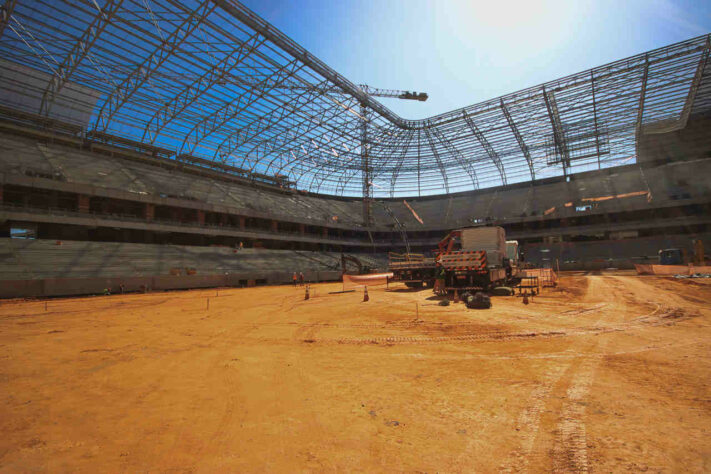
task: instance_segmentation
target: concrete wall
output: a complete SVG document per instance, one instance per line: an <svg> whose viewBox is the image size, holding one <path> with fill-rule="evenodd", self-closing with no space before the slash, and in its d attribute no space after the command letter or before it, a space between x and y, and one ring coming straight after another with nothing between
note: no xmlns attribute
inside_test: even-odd
<svg viewBox="0 0 711 474"><path fill-rule="evenodd" d="M685 249L690 258L693 254L692 239L700 239L704 242L707 254L711 253L711 232L693 235L673 235L649 237L620 240L603 240L599 241L526 244L522 246L526 261L536 266L556 268L558 265L561 270L594 270L613 267L623 269L633 269L635 263L641 264L658 263L658 250L669 248L678 248Z"/></svg>

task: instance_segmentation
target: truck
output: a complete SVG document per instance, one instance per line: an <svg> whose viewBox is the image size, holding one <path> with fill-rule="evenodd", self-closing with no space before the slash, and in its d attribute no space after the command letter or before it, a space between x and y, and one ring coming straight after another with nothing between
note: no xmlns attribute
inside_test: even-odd
<svg viewBox="0 0 711 474"><path fill-rule="evenodd" d="M424 286L433 286L436 278L436 265L434 257L429 257L422 254L410 253L398 254L390 251L388 269L393 275L390 281L399 282L403 282L408 288L421 288Z"/></svg>
<svg viewBox="0 0 711 474"><path fill-rule="evenodd" d="M512 285L517 284L520 280L518 264L518 241L506 241L504 228L495 226L465 228L452 231L438 244L438 253L435 259L437 267L437 278L443 281L443 285L437 288L437 293L444 294L453 291L477 290L486 292L497 286Z"/></svg>

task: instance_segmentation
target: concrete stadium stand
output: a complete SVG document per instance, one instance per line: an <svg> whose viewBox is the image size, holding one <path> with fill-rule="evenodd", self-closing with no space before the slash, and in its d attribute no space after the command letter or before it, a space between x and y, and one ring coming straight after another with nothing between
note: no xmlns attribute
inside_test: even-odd
<svg viewBox="0 0 711 474"><path fill-rule="evenodd" d="M181 276L161 275L150 277L77 278L54 278L27 280L0 280L0 298L50 297L101 294L107 289L113 293L119 293L122 284L125 292L141 292L145 290L150 291L181 290L203 288L232 287L243 287L250 280L263 281L264 285L279 284L290 284L292 280L292 273L280 272L261 273L257 272L246 274L211 275L185 275ZM340 280L341 274L337 271L308 271L303 273L308 283Z"/></svg>
<svg viewBox="0 0 711 474"><path fill-rule="evenodd" d="M335 281L340 279L340 255L335 253L245 249L238 252L231 248L73 241L56 241L27 239L0 239L0 298L101 294L106 288L115 293L123 285L125 291L141 291L145 288L158 291L197 288L247 286L251 280L262 284L290 284L294 271L303 272L306 282ZM364 257L364 264L378 263L373 256Z"/></svg>

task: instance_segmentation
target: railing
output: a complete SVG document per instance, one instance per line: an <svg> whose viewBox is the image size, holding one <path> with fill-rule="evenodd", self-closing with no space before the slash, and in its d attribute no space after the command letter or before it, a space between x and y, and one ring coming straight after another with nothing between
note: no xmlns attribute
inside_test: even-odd
<svg viewBox="0 0 711 474"><path fill-rule="evenodd" d="M391 262L411 262L415 263L424 261L426 257L422 254L412 253L401 253L389 252L389 258Z"/></svg>

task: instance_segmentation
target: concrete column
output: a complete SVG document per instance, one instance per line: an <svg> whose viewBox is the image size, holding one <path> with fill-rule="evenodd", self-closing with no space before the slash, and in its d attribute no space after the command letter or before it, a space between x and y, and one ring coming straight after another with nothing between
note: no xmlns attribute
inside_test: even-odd
<svg viewBox="0 0 711 474"><path fill-rule="evenodd" d="M78 197L78 211L80 212L84 212L88 213L90 210L90 197L86 195L80 194Z"/></svg>
<svg viewBox="0 0 711 474"><path fill-rule="evenodd" d="M244 216L240 216L238 217L239 221L239 228L243 230L245 229L246 225L246 219Z"/></svg>
<svg viewBox="0 0 711 474"><path fill-rule="evenodd" d="M145 203L145 217L147 221L151 221L154 220L155 216L155 208L154 204L149 203Z"/></svg>
<svg viewBox="0 0 711 474"><path fill-rule="evenodd" d="M197 218L199 225L205 225L205 211L203 210L198 210L197 213Z"/></svg>
<svg viewBox="0 0 711 474"><path fill-rule="evenodd" d="M278 222L274 220L272 220L271 223L271 231L274 232L278 232Z"/></svg>

